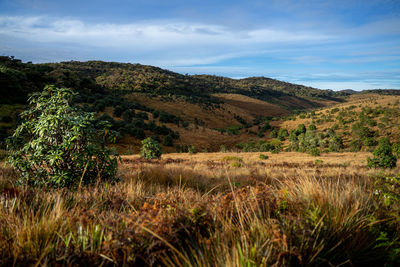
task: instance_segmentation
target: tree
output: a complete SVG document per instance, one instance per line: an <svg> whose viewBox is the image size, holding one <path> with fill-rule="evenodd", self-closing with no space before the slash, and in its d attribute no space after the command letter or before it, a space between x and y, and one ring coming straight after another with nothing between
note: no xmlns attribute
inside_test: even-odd
<svg viewBox="0 0 400 267"><path fill-rule="evenodd" d="M397 161L396 157L392 154L392 149L389 138L385 137L380 139L379 142L377 149L373 152L373 158L368 158L367 161L367 167L372 168L394 168L396 165L396 161Z"/></svg>
<svg viewBox="0 0 400 267"><path fill-rule="evenodd" d="M297 128L296 133L298 135L306 133L306 128L304 124L299 124Z"/></svg>
<svg viewBox="0 0 400 267"><path fill-rule="evenodd" d="M311 131L315 131L317 129L315 125L316 124L313 124L309 125L308 129Z"/></svg>
<svg viewBox="0 0 400 267"><path fill-rule="evenodd" d="M142 142L141 155L146 159L160 159L162 154L162 152L160 144L155 140L152 138L151 137L144 139Z"/></svg>
<svg viewBox="0 0 400 267"><path fill-rule="evenodd" d="M290 136L289 135L288 130L284 128L281 128L278 133L278 138L280 141L284 141L286 137Z"/></svg>
<svg viewBox="0 0 400 267"><path fill-rule="evenodd" d="M173 138L171 134L167 134L169 135L164 136L163 144L166 146L173 146Z"/></svg>
<svg viewBox="0 0 400 267"><path fill-rule="evenodd" d="M101 121L97 123L93 113L84 112L79 108L70 104L76 94L70 89L63 88L59 89L53 86L46 86L43 91L32 95L29 100L29 108L21 114L23 121L17 128L14 133L7 141L10 154L8 162L21 173L21 182L25 182L31 185L43 185L53 187L62 187L74 185L78 183L90 183L98 179L107 180L115 178L117 168L117 157L112 155L112 151L106 147L107 142L115 141L116 134L108 129L112 126L109 122Z"/></svg>
<svg viewBox="0 0 400 267"><path fill-rule="evenodd" d="M272 138L277 138L278 134L276 130L277 129L274 129L270 132L269 137Z"/></svg>
<svg viewBox="0 0 400 267"><path fill-rule="evenodd" d="M329 139L329 150L332 152L337 152L341 149L343 148L343 140L342 138L335 135Z"/></svg>
<svg viewBox="0 0 400 267"><path fill-rule="evenodd" d="M392 148L394 155L398 158L400 158L400 142L396 142L398 143L394 143L392 146Z"/></svg>

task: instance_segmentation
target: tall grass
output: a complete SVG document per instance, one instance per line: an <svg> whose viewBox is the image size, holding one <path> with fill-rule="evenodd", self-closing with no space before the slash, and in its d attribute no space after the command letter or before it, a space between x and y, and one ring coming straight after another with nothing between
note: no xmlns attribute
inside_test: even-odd
<svg viewBox="0 0 400 267"><path fill-rule="evenodd" d="M222 154L185 156L181 159L137 162L126 161L120 168L121 181L114 184L99 184L74 191L66 189L53 191L42 188L31 188L15 184L16 174L7 167L0 168L0 265L141 265L194 266L354 266L396 264L400 223L384 212L383 205L374 195L374 180L370 171L366 169L356 169L354 165L315 165L300 159L295 162L278 160L280 156L273 155L266 161L260 161L257 153L245 157L240 168L232 167Z"/></svg>

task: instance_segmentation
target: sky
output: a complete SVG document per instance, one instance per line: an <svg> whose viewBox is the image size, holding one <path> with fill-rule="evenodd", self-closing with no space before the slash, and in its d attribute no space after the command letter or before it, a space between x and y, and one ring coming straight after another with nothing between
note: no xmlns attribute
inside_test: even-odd
<svg viewBox="0 0 400 267"><path fill-rule="evenodd" d="M400 89L400 0L249 0L245 1L231 0L90 0L0 0L0 55L9 56L36 63L77 60L81 61L98 60L137 63L162 67L179 73L220 75L235 78L262 76L323 89Z"/></svg>

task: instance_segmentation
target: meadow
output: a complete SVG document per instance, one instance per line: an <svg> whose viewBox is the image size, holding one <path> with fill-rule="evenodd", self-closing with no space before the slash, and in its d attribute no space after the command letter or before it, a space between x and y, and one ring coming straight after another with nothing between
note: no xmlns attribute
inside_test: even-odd
<svg viewBox="0 0 400 267"><path fill-rule="evenodd" d="M349 152L322 154L318 157L296 152L266 153L230 153L164 154L160 160L145 160L136 155L122 157L118 172L120 180L114 183L98 182L90 186L55 190L16 184L17 174L4 164L0 169L0 266L13 266L95 265L104 266L125 265L200 266L393 266L399 263L400 248L399 239L400 225L399 204L387 201L379 182L386 177L397 177L400 167L383 171L366 168L366 159L372 153L364 152ZM400 189L395 187L391 193L399 195Z"/></svg>

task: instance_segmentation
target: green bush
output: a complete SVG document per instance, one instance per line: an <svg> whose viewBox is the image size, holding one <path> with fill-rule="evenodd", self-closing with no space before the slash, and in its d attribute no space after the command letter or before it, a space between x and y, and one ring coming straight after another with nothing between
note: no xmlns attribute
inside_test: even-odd
<svg viewBox="0 0 400 267"><path fill-rule="evenodd" d="M269 137L272 138L277 138L278 134L276 130L277 129L274 129L270 132Z"/></svg>
<svg viewBox="0 0 400 267"><path fill-rule="evenodd" d="M275 139L270 142L270 143L273 147L273 149L271 151L272 153L277 154L280 152L281 152L282 148L281 142L277 139Z"/></svg>
<svg viewBox="0 0 400 267"><path fill-rule="evenodd" d="M166 146L173 146L173 138L171 134L167 134L169 135L164 136L163 144Z"/></svg>
<svg viewBox="0 0 400 267"><path fill-rule="evenodd" d="M317 159L314 161L314 165L321 166L322 166L323 162L323 160Z"/></svg>
<svg viewBox="0 0 400 267"><path fill-rule="evenodd" d="M315 147L313 147L309 149L309 154L312 156L320 156L321 153L319 148Z"/></svg>
<svg viewBox="0 0 400 267"><path fill-rule="evenodd" d="M259 159L264 160L268 159L269 157L269 156L264 154L260 154L259 157Z"/></svg>
<svg viewBox="0 0 400 267"><path fill-rule="evenodd" d="M392 148L390 143L389 138L382 138L379 140L379 144L377 148L373 153L374 158L368 158L367 161L367 167L372 168L394 168L396 165L397 158L394 156L392 152Z"/></svg>
<svg viewBox="0 0 400 267"><path fill-rule="evenodd" d="M303 134L306 133L306 128L304 124L299 124L296 130L296 135L299 135L303 133Z"/></svg>
<svg viewBox="0 0 400 267"><path fill-rule="evenodd" d="M59 89L53 86L46 86L43 91L32 95L29 100L29 109L20 114L23 121L17 128L14 133L7 141L10 156L7 161L20 172L21 176L20 182L32 185L42 185L54 187L62 187L74 185L78 183L91 183L97 179L108 180L115 177L117 169L117 157L111 156L112 151L105 146L110 141L115 141L116 134L108 129L112 126L108 122L95 120L94 114L85 112L70 104L76 94L70 89L63 88Z"/></svg>
<svg viewBox="0 0 400 267"><path fill-rule="evenodd" d="M289 136L288 130L284 128L281 128L278 133L278 138L280 141L284 141L286 138L287 137Z"/></svg>
<svg viewBox="0 0 400 267"><path fill-rule="evenodd" d="M394 155L398 158L400 158L400 142L396 142L398 143L394 143L392 146L392 148Z"/></svg>
<svg viewBox="0 0 400 267"><path fill-rule="evenodd" d="M160 145L157 141L150 137L145 139L141 142L142 144L142 146L140 154L146 159L160 159L162 154L162 150Z"/></svg>
<svg viewBox="0 0 400 267"><path fill-rule="evenodd" d="M317 129L315 125L316 124L313 124L309 125L308 129L311 131L315 131Z"/></svg>
<svg viewBox="0 0 400 267"><path fill-rule="evenodd" d="M196 154L197 152L197 151L194 145L192 145L188 147L188 153L191 154Z"/></svg>
<svg viewBox="0 0 400 267"><path fill-rule="evenodd" d="M329 139L329 150L332 152L337 152L343 148L343 142L342 138L335 135Z"/></svg>

